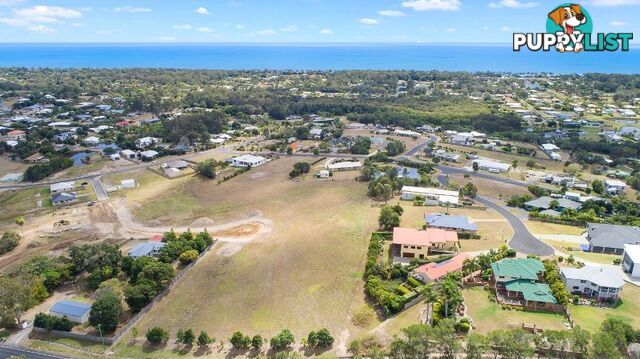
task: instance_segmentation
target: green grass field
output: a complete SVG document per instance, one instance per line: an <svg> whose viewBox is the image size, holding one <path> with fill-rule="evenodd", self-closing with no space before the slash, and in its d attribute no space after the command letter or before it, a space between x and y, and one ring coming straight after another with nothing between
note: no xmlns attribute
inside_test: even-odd
<svg viewBox="0 0 640 359"><path fill-rule="evenodd" d="M638 315L638 308L640 308L640 288L631 284L627 283L622 291L621 296L622 303L613 308L599 308L588 306L581 306L570 304L568 309L576 323L584 329L594 332L598 330L602 321L608 318L614 318L622 320L630 324L636 328L640 328L640 318Z"/></svg>
<svg viewBox="0 0 640 359"><path fill-rule="evenodd" d="M550 240L544 240L544 242L558 250L563 252L574 257L578 261L585 261L592 262L600 264L613 264L614 259L620 259L621 257L617 255L614 255L598 253L585 252L580 249L580 245L576 243L564 241Z"/></svg>
<svg viewBox="0 0 640 359"><path fill-rule="evenodd" d="M0 212L0 225L13 223L16 217L22 215L28 215L48 211L50 206L49 189L47 188L28 188L30 189L10 190L0 193L0 208L3 208ZM41 207L38 206L38 201L41 201Z"/></svg>
<svg viewBox="0 0 640 359"><path fill-rule="evenodd" d="M558 330L565 329L565 317L558 314L539 312L528 312L502 309L501 305L491 302L488 297L489 292L485 291L482 287L473 287L475 288L464 289L463 293L469 314L475 323L479 332L484 333L499 329L517 328L521 327L523 323L530 325L534 324L543 329L551 329Z"/></svg>

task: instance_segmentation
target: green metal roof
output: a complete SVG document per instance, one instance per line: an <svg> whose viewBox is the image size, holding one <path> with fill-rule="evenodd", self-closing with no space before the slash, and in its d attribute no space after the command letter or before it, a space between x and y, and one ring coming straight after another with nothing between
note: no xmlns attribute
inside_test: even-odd
<svg viewBox="0 0 640 359"><path fill-rule="evenodd" d="M543 302L548 303L557 304L557 301L553 295L551 289L548 284L541 283L531 282L527 280L518 279L506 283L506 289L509 291L522 293L525 300L530 301Z"/></svg>
<svg viewBox="0 0 640 359"><path fill-rule="evenodd" d="M494 275L516 279L538 280L538 273L544 272L544 265L540 260L529 258L524 259L505 259L491 264Z"/></svg>

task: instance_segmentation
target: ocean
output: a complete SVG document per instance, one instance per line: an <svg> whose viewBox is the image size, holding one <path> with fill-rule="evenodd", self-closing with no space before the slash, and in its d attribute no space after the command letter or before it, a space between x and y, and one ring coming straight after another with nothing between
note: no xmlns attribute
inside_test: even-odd
<svg viewBox="0 0 640 359"><path fill-rule="evenodd" d="M640 49L634 48L628 52L559 53L555 51L545 52L513 52L509 45L459 45L391 44L0 44L0 67L98 68L171 68L194 69L247 70L273 69L278 70L431 70L454 71L485 71L522 73L541 72L562 74L595 72L602 73L640 73Z"/></svg>

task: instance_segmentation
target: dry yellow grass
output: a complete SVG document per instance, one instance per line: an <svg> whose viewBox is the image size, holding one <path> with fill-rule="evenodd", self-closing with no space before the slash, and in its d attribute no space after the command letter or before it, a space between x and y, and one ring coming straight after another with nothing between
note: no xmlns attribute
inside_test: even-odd
<svg viewBox="0 0 640 359"><path fill-rule="evenodd" d="M572 226L550 223L535 221L524 221L524 223L532 234L537 235L553 234L574 235L580 235L585 232L584 228Z"/></svg>
<svg viewBox="0 0 640 359"><path fill-rule="evenodd" d="M173 201L170 196L181 196L195 203L195 211L207 215L215 220L228 219L257 209L274 222L272 232L261 240L247 245L230 258L215 254L222 244L215 248L195 266L172 292L139 323L140 333L155 325L171 328L172 334L179 328L191 327L196 331L205 330L211 335L226 339L236 330L269 337L283 328L290 328L298 338L315 328L328 327L337 338L344 330L357 331L348 317L363 305L362 282L361 278L370 232L375 230L377 209L370 207L365 184L351 181L338 182L316 181L290 181L287 175L295 160L282 159L254 169L218 186L216 181L193 179L186 182L177 195L174 186L161 201ZM180 212L158 216L158 218L186 221L193 220ZM152 200L141 205L139 210L144 211L146 206L159 206ZM228 204L228 210L219 211L220 204Z"/></svg>

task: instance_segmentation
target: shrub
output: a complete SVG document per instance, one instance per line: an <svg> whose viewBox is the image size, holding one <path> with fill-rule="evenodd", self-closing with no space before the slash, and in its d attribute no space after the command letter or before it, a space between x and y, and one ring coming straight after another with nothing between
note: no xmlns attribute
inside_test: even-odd
<svg viewBox="0 0 640 359"><path fill-rule="evenodd" d="M149 329L149 330L146 334L146 339L151 343L155 344L166 343L169 339L169 333L164 329L160 327L156 327Z"/></svg>
<svg viewBox="0 0 640 359"><path fill-rule="evenodd" d="M270 344L271 348L277 350L286 348L295 342L295 338L292 333L288 329L284 329L278 334L270 340Z"/></svg>
<svg viewBox="0 0 640 359"><path fill-rule="evenodd" d="M197 259L199 254L197 250L193 249L192 250L188 250L182 253L179 257L180 262L185 265L193 262Z"/></svg>
<svg viewBox="0 0 640 359"><path fill-rule="evenodd" d="M264 343L264 339L259 335L254 335L254 336L251 341L251 345L253 349L258 350L262 347Z"/></svg>
<svg viewBox="0 0 640 359"><path fill-rule="evenodd" d="M411 290L408 289L402 285L398 285L396 288L396 290L399 294L403 295L407 295L411 293Z"/></svg>
<svg viewBox="0 0 640 359"><path fill-rule="evenodd" d="M22 237L16 232L5 232L0 239L0 256L11 251L16 247L17 247Z"/></svg>
<svg viewBox="0 0 640 359"><path fill-rule="evenodd" d="M412 277L408 277L407 280L407 284L414 288L421 286L421 283L416 279Z"/></svg>
<svg viewBox="0 0 640 359"><path fill-rule="evenodd" d="M38 313L35 317L33 323L34 327L42 328L49 331L54 330L68 332L72 330L74 324L65 317L61 318L56 317L43 313Z"/></svg>
<svg viewBox="0 0 640 359"><path fill-rule="evenodd" d="M230 342L232 345L234 349L247 349L251 343L251 338L248 336L243 335L241 332L233 332L231 339L230 337Z"/></svg>
<svg viewBox="0 0 640 359"><path fill-rule="evenodd" d="M353 314L352 319L353 324L359 327L367 327L374 318L375 316L375 311L367 305L365 304L358 310Z"/></svg>

